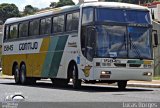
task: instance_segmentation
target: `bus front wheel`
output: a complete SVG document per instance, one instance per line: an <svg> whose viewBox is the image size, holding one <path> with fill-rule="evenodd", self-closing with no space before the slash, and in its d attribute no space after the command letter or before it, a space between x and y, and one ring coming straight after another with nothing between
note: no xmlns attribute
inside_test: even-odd
<svg viewBox="0 0 160 108"><path fill-rule="evenodd" d="M117 83L119 90L125 90L127 85L127 81L118 81Z"/></svg>
<svg viewBox="0 0 160 108"><path fill-rule="evenodd" d="M81 81L82 80L78 79L78 69L76 65L74 63L70 69L72 70L70 70L72 73L72 78L73 88L75 88L76 89L81 87Z"/></svg>
<svg viewBox="0 0 160 108"><path fill-rule="evenodd" d="M15 82L16 84L20 84L20 75L18 65L15 65L14 68L14 76Z"/></svg>

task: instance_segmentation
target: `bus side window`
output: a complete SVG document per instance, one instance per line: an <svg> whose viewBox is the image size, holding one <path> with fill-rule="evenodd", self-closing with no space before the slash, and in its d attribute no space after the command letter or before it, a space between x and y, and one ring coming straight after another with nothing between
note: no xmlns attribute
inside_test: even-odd
<svg viewBox="0 0 160 108"><path fill-rule="evenodd" d="M75 12L74 14L73 12L73 18L72 21L73 19L72 24L72 30L78 30L79 20L79 12Z"/></svg>
<svg viewBox="0 0 160 108"><path fill-rule="evenodd" d="M78 25L79 21L79 12L75 12L71 14L68 14L67 17L67 24L66 29L67 31L78 30L78 27L79 23Z"/></svg>
<svg viewBox="0 0 160 108"><path fill-rule="evenodd" d="M19 37L18 36L18 25L16 24L12 25L11 24L10 29L9 38L12 39Z"/></svg>
<svg viewBox="0 0 160 108"><path fill-rule="evenodd" d="M50 34L51 30L51 18L44 18L46 19L41 19L40 26L40 32L41 36L43 34Z"/></svg>
<svg viewBox="0 0 160 108"><path fill-rule="evenodd" d="M58 32L63 32L64 30L64 15L60 16L58 18Z"/></svg>
<svg viewBox="0 0 160 108"><path fill-rule="evenodd" d="M94 11L92 7L88 7L90 8L85 8L83 9L82 20L82 25L88 23L92 22L94 17Z"/></svg>
<svg viewBox="0 0 160 108"><path fill-rule="evenodd" d="M52 19L50 18L46 18L45 29L46 27L45 32L46 30L45 34L47 34L51 33L51 27Z"/></svg>
<svg viewBox="0 0 160 108"><path fill-rule="evenodd" d="M4 41L7 40L8 40L9 34L9 26L7 26L9 25L5 26L5 32L4 37Z"/></svg>
<svg viewBox="0 0 160 108"><path fill-rule="evenodd" d="M40 24L40 34L45 34L45 27L46 19L41 19Z"/></svg>
<svg viewBox="0 0 160 108"><path fill-rule="evenodd" d="M27 37L28 35L28 22L22 22L19 26L19 37Z"/></svg>
<svg viewBox="0 0 160 108"><path fill-rule="evenodd" d="M61 16L57 16L53 18L53 33L57 33L65 31L64 30L64 15L59 15Z"/></svg>
<svg viewBox="0 0 160 108"><path fill-rule="evenodd" d="M71 31L72 29L72 14L68 14L67 17L67 22L66 29L67 31Z"/></svg>
<svg viewBox="0 0 160 108"><path fill-rule="evenodd" d="M58 27L57 29L58 25L58 17L54 17L53 20L53 33L56 33L58 30L57 31Z"/></svg>
<svg viewBox="0 0 160 108"><path fill-rule="evenodd" d="M32 21L31 21L29 25L29 36L32 36L39 35L39 19L37 19Z"/></svg>

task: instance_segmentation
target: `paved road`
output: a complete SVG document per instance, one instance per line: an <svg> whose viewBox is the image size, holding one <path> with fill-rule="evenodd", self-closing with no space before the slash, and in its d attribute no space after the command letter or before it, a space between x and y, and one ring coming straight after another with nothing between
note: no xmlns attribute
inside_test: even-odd
<svg viewBox="0 0 160 108"><path fill-rule="evenodd" d="M6 96L10 94L13 94L18 92L23 94L23 96L25 96L27 102L160 102L160 88L135 88L127 87L127 90L123 91L118 91L117 87L111 86L90 85L83 85L83 87L79 90L73 90L71 86L65 87L53 87L53 85L48 81L42 82L42 81L37 83L36 85L31 86L27 85L27 86L16 85L12 79L0 79L0 101L3 101Z"/></svg>

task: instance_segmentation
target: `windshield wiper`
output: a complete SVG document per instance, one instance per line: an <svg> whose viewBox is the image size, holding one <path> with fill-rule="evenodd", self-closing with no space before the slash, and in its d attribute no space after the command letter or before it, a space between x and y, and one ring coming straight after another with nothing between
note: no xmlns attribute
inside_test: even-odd
<svg viewBox="0 0 160 108"><path fill-rule="evenodd" d="M126 50L126 36L124 32L124 41L123 42L118 49L117 53L118 52L123 48L124 45Z"/></svg>
<svg viewBox="0 0 160 108"><path fill-rule="evenodd" d="M130 49L133 48L134 50L132 51L135 51L137 55L140 59L142 59L138 48L137 47L134 43L133 41L132 43L131 37L129 32L129 37Z"/></svg>

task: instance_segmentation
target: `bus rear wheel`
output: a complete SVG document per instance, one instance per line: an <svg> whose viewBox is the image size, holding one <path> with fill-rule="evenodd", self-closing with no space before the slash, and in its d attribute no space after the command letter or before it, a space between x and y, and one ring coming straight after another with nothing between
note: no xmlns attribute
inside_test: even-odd
<svg viewBox="0 0 160 108"><path fill-rule="evenodd" d="M117 83L119 90L125 90L127 85L127 81L118 81Z"/></svg>
<svg viewBox="0 0 160 108"><path fill-rule="evenodd" d="M72 72L72 78L73 88L75 88L76 89L81 87L81 82L83 82L79 79L78 78L78 69L76 65L77 64L72 64L71 69L70 67L70 72Z"/></svg>
<svg viewBox="0 0 160 108"><path fill-rule="evenodd" d="M15 65L14 68L14 76L15 82L16 84L20 84L20 75L18 65Z"/></svg>
<svg viewBox="0 0 160 108"><path fill-rule="evenodd" d="M20 69L20 80L21 84L27 84L26 69L26 67L23 63Z"/></svg>

